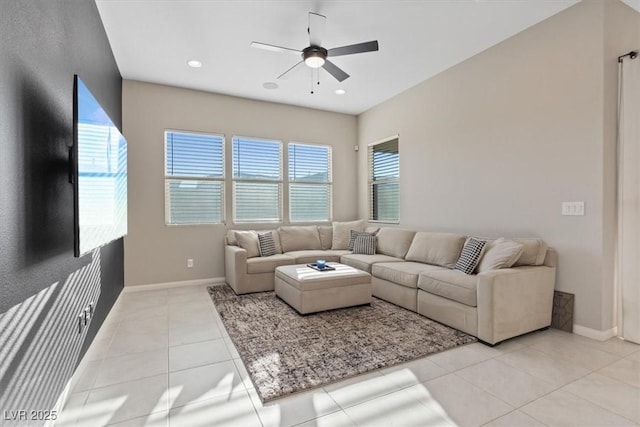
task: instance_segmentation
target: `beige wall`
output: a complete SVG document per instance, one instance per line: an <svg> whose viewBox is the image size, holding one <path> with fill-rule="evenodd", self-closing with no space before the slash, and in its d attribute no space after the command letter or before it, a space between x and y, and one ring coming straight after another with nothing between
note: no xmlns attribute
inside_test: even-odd
<svg viewBox="0 0 640 427"><path fill-rule="evenodd" d="M613 328L612 308L613 246L615 162L615 109L615 63L611 60L637 41L637 37L604 35L632 24L621 20L620 13L637 14L619 3L608 0L588 0L568 9L360 115L358 119L358 140L361 147L391 135L399 134L401 174L401 227L463 232L484 236L540 236L559 251L557 289L576 294L575 324L597 330ZM367 179L366 150L360 150L358 158L358 210L361 217L367 214ZM586 216L564 216L560 214L562 201L585 201Z"/></svg>
<svg viewBox="0 0 640 427"><path fill-rule="evenodd" d="M163 133L165 129L190 130L226 135L227 177L231 172L231 139L233 135L273 138L285 142L292 141L332 145L333 149L333 216L335 220L348 220L356 218L356 168L357 158L353 148L357 139L357 121L355 116L295 107L133 81L123 81L123 132L129 143L129 232L125 240L125 286L190 280L224 276L223 238L228 227L224 225L178 226L166 226L164 218L164 146ZM231 228L231 182L226 185L227 219ZM194 258L194 268L186 269L186 258Z"/></svg>

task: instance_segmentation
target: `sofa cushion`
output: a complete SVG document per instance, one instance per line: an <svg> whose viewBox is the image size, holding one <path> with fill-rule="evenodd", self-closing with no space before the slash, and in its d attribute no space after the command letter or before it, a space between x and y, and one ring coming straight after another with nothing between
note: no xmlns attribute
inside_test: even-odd
<svg viewBox="0 0 640 427"><path fill-rule="evenodd" d="M397 258L404 258L408 251L416 231L395 228L383 227L378 232L376 235L378 239L377 244L377 252L381 254Z"/></svg>
<svg viewBox="0 0 640 427"><path fill-rule="evenodd" d="M260 255L262 257L275 255L277 254L274 237L272 232L258 232L259 248Z"/></svg>
<svg viewBox="0 0 640 427"><path fill-rule="evenodd" d="M419 274L424 271L436 269L440 269L443 268L416 262L387 262L383 263L377 263L372 265L372 276L405 286L413 288L417 288Z"/></svg>
<svg viewBox="0 0 640 427"><path fill-rule="evenodd" d="M331 249L336 250L344 250L348 249L348 245L350 236L350 230L363 231L366 225L366 220L355 220L357 221L343 222L333 222L333 229L332 244Z"/></svg>
<svg viewBox="0 0 640 427"><path fill-rule="evenodd" d="M430 293L473 307L477 307L477 275L468 275L458 270L441 269L434 269L421 272L418 279L418 288Z"/></svg>
<svg viewBox="0 0 640 427"><path fill-rule="evenodd" d="M278 230L283 251L284 253L288 252L302 250L310 250L312 249L321 250L321 244L318 230L318 226L290 226L280 227Z"/></svg>
<svg viewBox="0 0 640 427"><path fill-rule="evenodd" d="M318 230L321 244L321 249L326 250L331 249L332 245L333 231L333 226L318 226Z"/></svg>
<svg viewBox="0 0 640 427"><path fill-rule="evenodd" d="M238 246L237 240L235 234L235 230L229 229L226 234L225 243L225 244L233 246Z"/></svg>
<svg viewBox="0 0 640 427"><path fill-rule="evenodd" d="M524 245L520 243L502 238L501 238L491 243L487 243L488 247L480 260L476 269L478 273L504 268L510 268L519 259L523 252Z"/></svg>
<svg viewBox="0 0 640 427"><path fill-rule="evenodd" d="M376 235L380 229L380 227L374 226L367 226L364 230L364 232L374 235Z"/></svg>
<svg viewBox="0 0 640 427"><path fill-rule="evenodd" d="M467 274L472 274L474 271L484 251L486 245L486 241L476 239L472 237L469 237L466 242L463 248L460 256L455 265L455 269L459 270Z"/></svg>
<svg viewBox="0 0 640 427"><path fill-rule="evenodd" d="M227 231L225 241L227 245L235 246L239 246L236 236L236 231L243 231L241 230L235 230L231 229ZM264 233L269 231L273 233L272 234L274 239L276 250L278 254L282 253L282 250L280 242L279 234L277 230L260 230L255 233L261 232L259 233Z"/></svg>
<svg viewBox="0 0 640 427"><path fill-rule="evenodd" d="M373 255L355 254L348 254L340 257L340 262L358 269L371 273L371 266L376 263L385 262L402 262L402 259L385 255L377 254Z"/></svg>
<svg viewBox="0 0 640 427"><path fill-rule="evenodd" d="M278 254L266 257L258 257L247 259L247 273L251 274L262 273L273 273L278 266L295 264L295 259L292 257L285 254Z"/></svg>
<svg viewBox="0 0 640 427"><path fill-rule="evenodd" d="M260 257L258 234L254 231L236 231L235 234L238 247L239 246L247 252L247 258Z"/></svg>
<svg viewBox="0 0 640 427"><path fill-rule="evenodd" d="M419 262L436 265L448 268L454 268L457 260L460 255L467 237L461 234L434 232L417 232L413 240L405 258L406 260Z"/></svg>
<svg viewBox="0 0 640 427"><path fill-rule="evenodd" d="M523 253L513 266L536 266L543 265L547 249L547 245L541 238L513 238L514 241L523 244Z"/></svg>
<svg viewBox="0 0 640 427"><path fill-rule="evenodd" d="M288 252L285 254L295 259L297 264L302 264L311 263L315 262L320 259L323 259L328 262L339 262L341 255L334 251L314 250L302 250L298 251L294 251Z"/></svg>

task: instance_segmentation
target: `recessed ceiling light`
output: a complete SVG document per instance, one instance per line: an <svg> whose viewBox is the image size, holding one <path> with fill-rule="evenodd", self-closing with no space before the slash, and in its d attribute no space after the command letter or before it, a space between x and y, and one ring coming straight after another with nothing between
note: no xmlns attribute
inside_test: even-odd
<svg viewBox="0 0 640 427"><path fill-rule="evenodd" d="M280 86L274 82L266 82L262 85L264 89L272 90L276 89Z"/></svg>
<svg viewBox="0 0 640 427"><path fill-rule="evenodd" d="M187 65L193 68L198 68L202 67L202 62L201 62L197 60L188 60L187 63Z"/></svg>
<svg viewBox="0 0 640 427"><path fill-rule="evenodd" d="M346 90L344 89L336 89L335 92L337 95L342 95L346 94Z"/></svg>

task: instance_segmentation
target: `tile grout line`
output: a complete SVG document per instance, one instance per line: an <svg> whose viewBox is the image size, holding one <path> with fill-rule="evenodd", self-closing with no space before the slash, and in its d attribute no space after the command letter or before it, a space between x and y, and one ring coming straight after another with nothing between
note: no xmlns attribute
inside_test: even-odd
<svg viewBox="0 0 640 427"><path fill-rule="evenodd" d="M630 421L638 426L638 422L632 420L626 416L613 411L609 409L602 406L596 402L594 402L581 396L576 395L576 394L569 390L561 390L563 391L570 394L574 397L594 405L603 410L618 417L623 418L626 420Z"/></svg>
<svg viewBox="0 0 640 427"><path fill-rule="evenodd" d="M346 409L354 407L394 393L401 392L417 385L421 385L449 374L452 374L465 383L476 387L511 408L512 410L483 424L490 423L505 416L519 411L544 425L547 425L534 416L521 411L522 408L561 390L580 400L592 404L608 413L636 423L636 421L632 420L625 416L606 408L595 402L577 395L565 388L577 382L594 373L599 373L618 383L623 384L636 388L636 386L616 379L600 372L604 369L623 360L630 360L635 361L632 357L637 351L623 355L617 353L613 353L581 342L566 342L572 344L579 350L582 348L600 352L615 356L616 360L611 361L595 369L588 368L580 364L587 372L565 384L557 385L517 367L506 364L511 368L530 377L548 384L555 388L538 397L528 402L518 406L514 406L495 395L490 391L465 379L459 374L463 370L478 365L491 360L496 360L504 364L499 358L515 352L527 349L532 349L543 354L552 361L556 360L565 363L572 363L571 359L567 359L562 355L551 354L534 346L540 342L535 340L533 343L523 344L519 348L493 355L487 358L447 372L445 367L429 359L432 356L427 356L415 361L427 360L446 371L434 377L414 384L404 385L400 382L396 383L391 380L388 375L381 372L383 370L377 370L382 377L387 377L386 381L390 382L396 389L343 408L331 394L322 385L314 390L320 390L329 396L331 402L335 403L335 409L323 414L295 424L296 425L304 424L324 417L342 412L352 424L357 425L353 419L347 414ZM214 315L213 320L201 323L204 324L212 324L217 327L221 327L222 336L218 337L171 346L170 333L171 320L168 312L171 305L171 300L170 296L164 306L167 308L167 317L165 321L166 333L166 349L167 353L166 357L167 369L165 376L166 397L165 402L165 410L159 410L117 421L119 423L142 417L148 418L153 414L158 414L166 411L166 417L167 425L171 424L170 414L171 410L189 405L192 401L173 409L169 391L170 383L170 376L172 372L181 372L186 370L225 363L231 361L235 371L238 375L244 391L243 398L249 398L253 408L253 412L262 426L266 426L267 421L263 421L258 410L259 403L257 406L251 395L251 390L247 388L246 384L243 380L236 362L232 356L232 352L228 345L234 345L227 332L228 342L225 338L224 332L226 329L217 312L217 310L210 297L207 291L201 296L207 298L211 305L207 304ZM229 360L224 360L181 369L174 371L170 371L170 348L222 339L227 351L231 357ZM127 355L143 353L154 350L147 350L124 354L120 356L104 357L108 352L122 327L125 322L124 318L119 320L114 320L114 326L115 330L112 336L108 340L107 351L103 352L103 356L96 360L98 363L98 372L102 369L105 360ZM94 390L143 379L158 376L163 374L151 375L123 382L111 384L105 386L94 388L98 375L91 380L91 388L87 389L81 407L84 408L91 394ZM429 407L417 397L412 397L407 392L407 397L425 407ZM549 339L554 340L562 337L551 335ZM259 399L258 391L254 389L255 395ZM237 359L244 365L242 359ZM213 398L200 401L205 402ZM110 319L107 316L105 323ZM74 419L77 424L79 419ZM185 305L192 301L186 301ZM119 298L118 302L122 302Z"/></svg>

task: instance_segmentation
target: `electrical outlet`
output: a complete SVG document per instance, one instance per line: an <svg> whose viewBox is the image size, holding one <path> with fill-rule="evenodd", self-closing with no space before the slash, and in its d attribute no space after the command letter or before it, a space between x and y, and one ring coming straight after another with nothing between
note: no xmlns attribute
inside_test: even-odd
<svg viewBox="0 0 640 427"><path fill-rule="evenodd" d="M193 268L194 264L193 259L187 259L187 268Z"/></svg>
<svg viewBox="0 0 640 427"><path fill-rule="evenodd" d="M585 204L582 200L577 202L562 202L562 215L575 216L581 216L585 215Z"/></svg>
<svg viewBox="0 0 640 427"><path fill-rule="evenodd" d="M78 321L78 334L82 333L82 329L88 324L93 316L95 303L91 301L81 312L77 317Z"/></svg>

